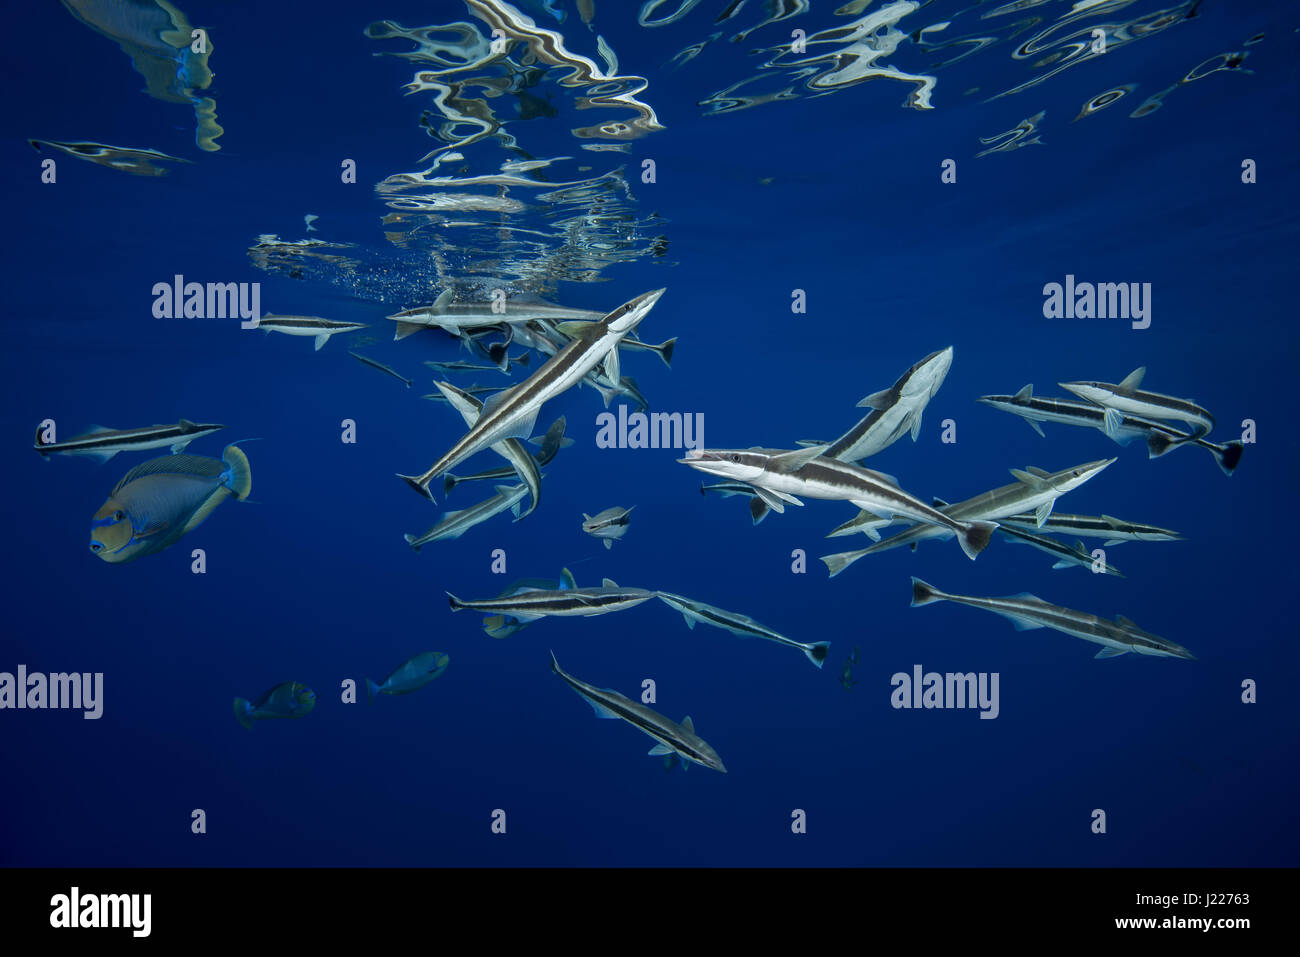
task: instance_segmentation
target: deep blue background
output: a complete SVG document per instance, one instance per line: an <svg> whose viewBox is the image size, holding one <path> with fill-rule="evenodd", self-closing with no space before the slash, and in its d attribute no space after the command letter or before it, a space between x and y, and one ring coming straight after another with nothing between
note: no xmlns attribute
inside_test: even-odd
<svg viewBox="0 0 1300 957"><path fill-rule="evenodd" d="M577 389L546 407L540 425L563 413L577 442L548 468L542 507L518 526L502 519L415 555L400 540L438 517L392 475L422 468L462 432L454 412L417 398L432 383L420 360L456 351L429 335L388 343L382 306L252 269L245 250L262 231L300 237L303 213L319 213L321 237L384 247L373 182L414 165L432 143L415 125L428 100L400 94L413 69L360 32L374 18L415 24L474 19L456 2L320 6L186 3L191 22L212 27L221 152L194 150L191 111L145 98L125 56L54 3L24 8L10 28L2 162L8 221L2 433L8 528L0 670L105 672L105 717L50 711L0 712L0 863L27 865L753 865L1279 865L1296 863L1295 335L1292 327L1297 214L1296 25L1264 4L1206 2L1199 18L1016 96L981 104L962 90L996 91L1029 75L1000 47L941 73L932 112L899 109L908 87L884 79L829 96L703 118L696 102L753 71L753 62L723 40L675 73L660 65L711 29L712 12L656 32L637 29L629 5L600 5L597 23L666 125L625 158L639 207L668 218L669 256L607 269L604 284L561 287L563 302L606 309L659 285L669 290L641 329L647 339L681 337L671 373L650 355L624 359L657 410L703 412L710 446L780 445L840 433L857 419L855 405L931 350L954 345L956 360L915 445L906 438L871 462L917 494L957 500L1009 481L1008 467L1063 467L1119 453L1117 464L1059 504L1062 511L1111 514L1179 529L1188 540L1109 549L1127 579L1051 570L1046 555L999 540L974 564L949 542L870 558L828 581L816 556L862 543L821 537L853 508L816 501L752 528L741 500L704 499L674 451L597 450L595 392ZM249 436L256 505L225 504L179 547L123 567L103 564L86 549L89 518L138 455L99 466L31 452L34 424L54 417L64 438L90 423L127 428L182 417L229 426L188 451L215 456L225 441ZM1254 418L1259 436L1230 480L1198 449L1152 461L1093 432L1048 426L1046 440L974 397L1073 379L1115 380L1141 364L1151 389L1196 399L1218 415L1220 441ZM684 623L659 601L600 619L543 621L504 641L487 639L473 614L450 614L443 594L495 595L489 552L506 548L510 578L558 574L674 591L747 614L796 638L834 642L824 672L783 648ZM417 379L415 390L356 365L341 338L315 354L308 340L240 332L232 323L152 319L150 288L178 272L202 280L262 281L264 309L370 322L383 340L367 351ZM968 595L1024 592L1107 616L1121 612L1200 658L1092 660L1094 646L953 605L908 609L909 574ZM548 647L575 676L631 694L652 676L664 714L690 715L731 772L664 773L634 729L600 721L548 672ZM981 722L974 711L893 711L888 678L913 666L1001 673L1001 717ZM1154 284L1153 325L1042 319L1042 286L1065 277ZM159 148L197 161L157 181L58 157L58 185L42 185L29 136ZM451 654L447 674L417 695L348 707L338 689L431 648ZM308 720L238 727L229 700L298 679L320 695ZM1176 90L1156 114L1127 118L1145 97L1260 31L1245 73L1219 73ZM979 141L1045 108L1042 145L974 160ZM609 552L580 531L580 513L635 503L630 533ZM1083 101L1118 82L1141 82L1132 98L1071 125ZM851 693L834 681L852 646L863 650ZM595 44L574 16L561 28L590 54ZM359 184L339 183L341 158L357 159ZM635 181L643 157L657 160L658 183ZM750 47L789 38L781 24L751 38ZM1259 704L1240 703L1242 679L1259 680ZM339 442L341 419L359 422L358 445ZM808 291L808 314L790 315L791 289ZM190 809L207 810L208 834L190 834ZM1089 833L1091 809L1108 811L1109 833ZM508 811L508 835L489 833L492 809ZM808 811L808 834L790 834L791 809ZM808 550L808 574L791 574L791 549ZM189 573L193 547L207 550L208 574ZM958 184L938 182L945 157L958 160ZM1240 183L1242 158L1258 161L1259 183ZM939 443L942 419L956 419L958 443ZM447 504L465 508L482 490L465 486Z"/></svg>

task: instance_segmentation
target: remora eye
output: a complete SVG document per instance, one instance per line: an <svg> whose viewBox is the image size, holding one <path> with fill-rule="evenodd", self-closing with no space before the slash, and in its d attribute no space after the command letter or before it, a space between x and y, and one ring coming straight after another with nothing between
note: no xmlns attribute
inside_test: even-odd
<svg viewBox="0 0 1300 957"><path fill-rule="evenodd" d="M730 460L734 463L739 463L741 460L739 454L734 453L730 455Z"/></svg>

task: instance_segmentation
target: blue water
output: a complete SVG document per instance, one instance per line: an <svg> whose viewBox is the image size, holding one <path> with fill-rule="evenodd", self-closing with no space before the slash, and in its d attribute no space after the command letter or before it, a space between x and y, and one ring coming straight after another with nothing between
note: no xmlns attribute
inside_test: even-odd
<svg viewBox="0 0 1300 957"><path fill-rule="evenodd" d="M1296 609L1293 283L1297 239L1296 18L1285 5L1207 0L1192 18L1009 97L986 99L1039 73L1010 51L1069 11L1057 2L1010 16L1043 21L945 68L908 38L881 62L938 78L928 111L903 107L914 84L889 78L707 117L700 100L757 72L752 51L849 21L829 5L728 41L763 18L763 4L715 27L716 2L656 30L637 26L634 4L597 0L592 32L568 3L562 25L533 5L532 16L593 60L599 31L662 124L621 152L586 152L569 130L631 113L576 109L555 68L532 90L558 112L506 125L529 156L575 157L555 181L624 169L631 256L536 290L569 306L608 310L648 289L668 289L639 331L648 342L680 337L671 372L649 353L622 357L655 410L703 413L709 447L781 446L841 434L863 413L854 406L933 350L954 346L955 360L914 444L907 436L868 462L920 496L958 500L1011 481L1007 468L1059 468L1117 454L1120 461L1057 506L1179 529L1187 540L1108 548L1126 579L1052 568L1047 555L999 539L973 564L951 542L871 556L830 580L816 556L868 543L822 536L855 513L848 503L813 501L752 526L743 499L703 497L679 450L597 449L598 394L575 388L544 408L538 431L562 413L576 442L547 467L541 507L518 525L503 517L415 554L401 540L488 493L480 483L424 503L393 476L423 469L464 432L454 411L419 398L433 386L422 360L470 357L435 332L389 342L386 314L430 299L428 239L391 244L377 185L444 145L418 126L433 97L402 90L423 65L388 55L412 44L366 38L367 23L488 25L460 2L334 5L186 3L189 22L210 28L220 150L197 150L191 106L149 98L124 53L53 3L24 8L11 24L3 174L8 196L6 344L0 354L8 532L0 670L103 672L104 717L61 711L0 711L0 862L22 865L1287 865L1297 863ZM123 453L104 465L31 451L34 425L49 417L66 439L93 423L122 429L186 418L228 426L187 451L215 457L226 442L251 437L252 503L225 503L175 548L111 566L87 550L90 518L124 473L153 453ZM1142 365L1151 390L1193 398L1216 414L1219 442L1258 428L1232 478L1194 448L1149 461L1140 442L1122 449L1097 431L1047 425L1045 439L975 397L1082 378L1115 381ZM748 615L800 641L831 640L830 660L820 672L794 651L684 622L658 600L606 617L543 620L499 642L444 597L491 597L516 577L554 577L567 565L578 579L672 591ZM263 310L369 323L366 353L416 380L412 389L350 359L346 335L313 352L310 340L241 330L233 320L154 319L151 288L179 273L194 281L261 282ZM1198 661L1130 656L1095 662L1095 645L949 603L909 609L910 575L966 595L1032 594L1109 618L1119 613L1195 652ZM595 717L549 670L548 649L578 678L634 696L649 677L667 717L689 716L729 769L666 773L637 730ZM1042 286L1065 278L1152 283L1152 324L1042 318ZM1001 714L891 708L891 675L927 670L999 673ZM362 278L315 266L300 279L256 268L246 251L264 233L352 244ZM193 161L162 177L135 176L25 144L28 137L152 148ZM446 674L411 696L345 705L341 689L429 649L451 655ZM292 679L315 689L318 704L306 719L238 726L229 703ZM980 9L937 2L902 19L904 34L950 19L949 36L987 36ZM580 530L581 514L635 504L629 534L609 550ZM1128 114L1209 57L1249 50L1243 65L1182 84L1149 116ZM1038 144L976 158L980 142L1043 110ZM492 140L464 150L468 175L490 175L515 154ZM1140 85L1115 105L1071 123L1088 98L1124 82ZM1119 24L1162 7L1141 2L1080 21ZM491 280L502 268L478 251L455 268ZM715 29L724 35L675 71L664 64ZM849 692L835 681L852 647L862 648ZM40 183L44 157L57 159L57 183ZM191 549L205 549L207 573L190 573ZM357 444L340 442L341 420L356 420ZM957 160L957 183L940 183L943 159ZM1243 680L1258 681L1258 704L1241 702ZM356 160L357 183L339 182L342 160ZM807 292L807 314L790 312L793 289ZM207 834L191 833L192 810L206 811ZM1258 182L1240 181L1244 158L1257 161ZM1090 832L1094 808L1107 812L1107 833ZM496 467L490 453L452 471ZM792 572L792 550L806 551L807 573ZM520 381L462 372L453 381ZM485 101L513 118L509 95ZM499 547L509 572L489 571Z"/></svg>

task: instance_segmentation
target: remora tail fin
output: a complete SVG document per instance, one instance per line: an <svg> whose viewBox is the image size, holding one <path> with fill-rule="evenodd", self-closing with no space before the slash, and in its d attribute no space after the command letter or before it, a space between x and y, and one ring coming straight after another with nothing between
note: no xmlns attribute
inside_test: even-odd
<svg viewBox="0 0 1300 957"><path fill-rule="evenodd" d="M931 585L916 577L911 577L912 595L911 607L916 607L943 600L947 597Z"/></svg>
<svg viewBox="0 0 1300 957"><path fill-rule="evenodd" d="M975 560L978 554L989 544L993 531L998 527L996 523L984 521L971 521L957 536L962 549L970 559Z"/></svg>

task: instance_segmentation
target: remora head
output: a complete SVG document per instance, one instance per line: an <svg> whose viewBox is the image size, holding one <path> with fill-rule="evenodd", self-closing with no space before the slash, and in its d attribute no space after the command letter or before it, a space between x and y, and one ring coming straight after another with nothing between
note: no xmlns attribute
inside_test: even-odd
<svg viewBox="0 0 1300 957"><path fill-rule="evenodd" d="M1075 382L1059 383L1060 387L1085 400L1098 405L1103 405L1115 395L1116 387L1107 383L1079 381Z"/></svg>
<svg viewBox="0 0 1300 957"><path fill-rule="evenodd" d="M687 457L676 461L711 475L747 483L762 475L766 470L770 455L754 450L705 450L693 449L687 452Z"/></svg>
<svg viewBox="0 0 1300 957"><path fill-rule="evenodd" d="M1083 484L1118 459L1112 458L1094 461L1052 474L1046 480L1055 489L1062 493L1067 492Z"/></svg>
<svg viewBox="0 0 1300 957"><path fill-rule="evenodd" d="M916 364L903 390L903 396L927 394L932 397L942 384L950 368L953 357L953 346L930 354Z"/></svg>
<svg viewBox="0 0 1300 957"><path fill-rule="evenodd" d="M617 334L625 334L636 328L665 292L665 287L642 294L606 315L602 321L607 331Z"/></svg>

